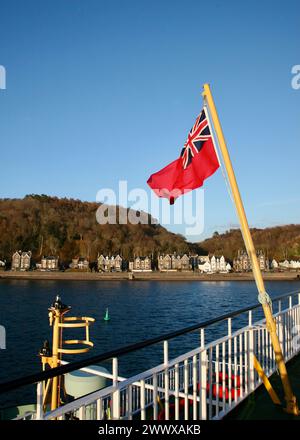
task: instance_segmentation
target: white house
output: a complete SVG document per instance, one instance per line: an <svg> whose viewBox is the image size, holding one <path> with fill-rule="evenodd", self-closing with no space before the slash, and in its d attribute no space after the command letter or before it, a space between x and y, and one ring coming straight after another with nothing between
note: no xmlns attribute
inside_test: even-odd
<svg viewBox="0 0 300 440"><path fill-rule="evenodd" d="M123 259L119 254L115 257L114 258L114 270L118 272L122 271L122 265Z"/></svg>
<svg viewBox="0 0 300 440"><path fill-rule="evenodd" d="M85 271L89 271L89 261L87 258L83 257L76 257L74 258L73 258L71 263L69 266L70 268L74 270Z"/></svg>
<svg viewBox="0 0 300 440"><path fill-rule="evenodd" d="M279 262L279 267L286 270L289 269L290 265L289 261L287 260L282 261L284 262Z"/></svg>
<svg viewBox="0 0 300 440"><path fill-rule="evenodd" d="M152 272L151 264L152 262L150 257L146 256L147 257L137 257L132 261L129 262L129 270L133 272Z"/></svg>
<svg viewBox="0 0 300 440"><path fill-rule="evenodd" d="M283 262L279 262L279 264L278 266L283 270L287 270L291 269L296 270L300 269L300 261L296 260L290 260L292 261L284 260Z"/></svg>
<svg viewBox="0 0 300 440"><path fill-rule="evenodd" d="M161 271L175 271L180 270L184 271L191 270L191 259L186 253L182 256L178 255L174 254L159 255L158 258L158 269Z"/></svg>
<svg viewBox="0 0 300 440"><path fill-rule="evenodd" d="M300 267L300 261L291 260L290 263L290 268L293 269L299 269Z"/></svg>
<svg viewBox="0 0 300 440"><path fill-rule="evenodd" d="M233 267L236 272L247 272L252 270L252 264L250 258L245 250L239 250L238 253L237 257L234 259L233 263ZM266 271L270 270L269 269L269 261L262 250L257 250L256 253L259 265L261 270Z"/></svg>
<svg viewBox="0 0 300 440"><path fill-rule="evenodd" d="M201 256L198 256L198 262L201 263L209 262L210 260L208 255L203 256L199 255Z"/></svg>
<svg viewBox="0 0 300 440"><path fill-rule="evenodd" d="M29 270L30 266L31 258L31 251L23 252L20 250L14 253L12 257L12 262L11 269L13 270L17 270L24 271Z"/></svg>
<svg viewBox="0 0 300 440"><path fill-rule="evenodd" d="M58 257L52 256L43 256L40 263L36 265L37 269L43 271L49 271L58 270Z"/></svg>
<svg viewBox="0 0 300 440"><path fill-rule="evenodd" d="M177 258L175 256L171 256L168 254L166 255L159 255L158 258L158 270L163 271L167 271L173 269L175 269L175 267L174 267L176 263L174 262L176 261L173 257Z"/></svg>
<svg viewBox="0 0 300 440"><path fill-rule="evenodd" d="M214 254L209 260L209 256L206 260L205 258L205 262L198 264L198 269L203 273L228 273L231 269L231 264L227 263L223 255L219 258L216 258Z"/></svg>
<svg viewBox="0 0 300 440"><path fill-rule="evenodd" d="M123 259L120 255L114 256L108 257L110 256L103 256L102 254L97 256L97 263L98 269L101 273L101 271L107 272L114 271L118 272L122 271L122 263Z"/></svg>
<svg viewBox="0 0 300 440"><path fill-rule="evenodd" d="M210 261L211 267L211 271L212 273L216 273L217 271L217 261L215 256L213 255Z"/></svg>
<svg viewBox="0 0 300 440"><path fill-rule="evenodd" d="M211 267L211 263L208 261L204 262L206 263L200 264L199 263L198 267L201 273L210 273L212 272Z"/></svg>
<svg viewBox="0 0 300 440"><path fill-rule="evenodd" d="M221 256L220 260L219 261L219 271L222 272L227 272L226 266L226 262L224 256Z"/></svg>
<svg viewBox="0 0 300 440"><path fill-rule="evenodd" d="M98 255L97 259L97 263L98 271L102 271L106 272L110 271L110 263L109 258L107 255L105 258L105 256L101 254L102 255Z"/></svg>

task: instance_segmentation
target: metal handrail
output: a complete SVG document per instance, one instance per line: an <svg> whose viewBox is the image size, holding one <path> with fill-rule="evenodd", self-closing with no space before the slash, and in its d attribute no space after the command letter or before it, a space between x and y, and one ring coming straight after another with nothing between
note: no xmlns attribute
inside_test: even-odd
<svg viewBox="0 0 300 440"><path fill-rule="evenodd" d="M232 318L262 306L258 302L257 304L243 308L233 312L222 315L216 318L201 322L182 329L143 341L125 346L118 349L109 351L98 355L92 356L86 359L61 366L48 370L25 376L11 381L5 382L0 384L0 394L13 390L20 387L33 384L83 368L93 364L99 363L109 359L119 357L137 350L189 333L209 326L227 319ZM280 300L300 293L298 290L275 297L271 301L280 301Z"/></svg>
<svg viewBox="0 0 300 440"><path fill-rule="evenodd" d="M168 369L168 376L173 370L176 374L176 367L181 363L181 368L184 367L187 360L191 361L194 357L203 353L207 363L202 365L205 371L209 364L219 364L218 371L223 369L223 375L225 370L224 361L215 361L209 358L209 353L213 347L219 347L229 340L235 341L243 335L249 332L249 337L248 341L250 341L252 332L262 328L266 331L265 319L261 319L252 325L249 320L249 325L238 330L233 333L229 332L226 336L220 338L202 347L201 345L194 349L177 357L166 363L162 363L148 370L126 379L117 382L114 387L107 387L75 400L64 405L53 411L45 413L42 417L46 420L52 419L57 417L64 418L66 414L76 411L91 404L99 404L103 405L105 399L112 399L112 405L114 401L114 393L118 392L122 392L126 394L131 393L131 386L147 389L146 390L164 394L167 391L163 385L158 386L156 378L156 385L152 384L151 379L165 373ZM237 377L241 374L243 369L248 371L249 375L246 385L245 376L240 380L248 390L243 389L243 395L236 395L233 402L221 410L218 407L218 413L215 418L221 418L239 404L261 384L260 378L258 376L250 387L249 383L251 375L250 370L254 371L253 364L247 366L239 359L236 364L231 366ZM194 393L188 393L183 387L183 383L180 389L179 384L177 390L168 385L168 395L176 397L201 402L201 396L195 397ZM294 310L299 310L300 303L298 298L297 304L292 305L290 300L288 307L281 310L274 314L274 318L276 319ZM150 396L150 401L146 404L144 399L144 403L134 409L127 407L131 417L135 414L140 414L141 410L153 406L155 399L152 401ZM274 365L266 370L268 377L275 371L276 367ZM211 399L210 404L217 406L219 405L219 399ZM286 355L286 362L294 356ZM210 377L209 372L205 372L204 376ZM213 366L209 371L217 371ZM251 349L249 353L248 348L245 349L251 356ZM192 381L197 380L198 375L195 380L193 375ZM119 402L118 407L120 410L120 401L116 400ZM188 382L191 387L193 383ZM207 398L210 392L206 393ZM86 371L86 367L81 370ZM150 383L146 383L149 378ZM221 387L226 385L219 384ZM130 404L122 402L125 405ZM290 294L289 299L292 299ZM93 370L89 369L90 373Z"/></svg>

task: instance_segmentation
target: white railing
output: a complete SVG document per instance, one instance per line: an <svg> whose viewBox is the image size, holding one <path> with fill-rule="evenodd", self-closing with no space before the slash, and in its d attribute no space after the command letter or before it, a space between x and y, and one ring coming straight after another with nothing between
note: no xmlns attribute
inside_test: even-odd
<svg viewBox="0 0 300 440"><path fill-rule="evenodd" d="M226 335L210 343L205 343L205 330L200 329L200 343L196 348L173 359L169 359L169 342L164 340L164 358L162 364L127 379L118 376L118 358L112 359L112 373L103 373L87 367L82 370L102 376L111 381L111 385L66 404L53 411L42 413L42 384L38 383L36 419L119 419L190 420L221 419L262 384L253 364L253 357L256 356L268 377L276 371L276 365L274 353L264 319L253 323L253 314L251 309L248 313L248 325L232 332L232 319L228 317ZM282 301L277 302L277 311L274 315L277 326L277 330L286 362L300 352L300 295L297 294L297 304L293 304L293 296L288 297L288 306L282 310Z"/></svg>

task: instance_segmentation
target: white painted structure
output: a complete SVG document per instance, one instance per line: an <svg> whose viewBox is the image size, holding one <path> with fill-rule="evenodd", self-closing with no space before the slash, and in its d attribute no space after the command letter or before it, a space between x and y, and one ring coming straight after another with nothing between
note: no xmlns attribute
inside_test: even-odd
<svg viewBox="0 0 300 440"><path fill-rule="evenodd" d="M282 270L297 269L295 270L300 269L300 261L294 260L289 261L287 260L282 261L284 262L279 262L279 268L284 269Z"/></svg>
<svg viewBox="0 0 300 440"><path fill-rule="evenodd" d="M43 259L42 257L41 262L36 264L36 268L41 271L53 271L58 270L58 257L52 256L43 256Z"/></svg>
<svg viewBox="0 0 300 440"><path fill-rule="evenodd" d="M286 269L289 269L290 265L288 260L284 260L283 262L279 262L279 267Z"/></svg>
<svg viewBox="0 0 300 440"><path fill-rule="evenodd" d="M212 271L211 267L211 263L208 261L207 261L203 264L199 264L198 267L201 273L211 273Z"/></svg>
<svg viewBox="0 0 300 440"><path fill-rule="evenodd" d="M192 269L190 262L190 258L186 253L182 256L175 253L173 254L159 255L158 258L158 270L162 272L169 271L187 271Z"/></svg>
<svg viewBox="0 0 300 440"><path fill-rule="evenodd" d="M300 267L300 261L291 260L290 263L290 268L293 269L299 269Z"/></svg>
<svg viewBox="0 0 300 440"><path fill-rule="evenodd" d="M198 265L198 269L199 269L201 273L227 273L232 270L231 269L231 264L227 263L223 255L219 258L214 255L213 255L210 259L208 255L205 259L202 256L200 262Z"/></svg>
<svg viewBox="0 0 300 440"><path fill-rule="evenodd" d="M99 271L102 272L109 272L113 271L120 272L122 271L122 263L123 259L122 258L119 254L115 256L103 256L102 254L97 256L97 266Z"/></svg>
<svg viewBox="0 0 300 440"><path fill-rule="evenodd" d="M145 257L138 257L140 256L136 257L135 256L134 260L129 262L129 271L134 272L152 272L152 268L151 266L152 262L151 258L147 256Z"/></svg>
<svg viewBox="0 0 300 440"><path fill-rule="evenodd" d="M232 268L230 264L228 262L226 265L226 271L229 272L233 269Z"/></svg>
<svg viewBox="0 0 300 440"><path fill-rule="evenodd" d="M83 256L78 257L79 256L72 258L72 262L69 265L70 269L78 271L89 271L89 259Z"/></svg>
<svg viewBox="0 0 300 440"><path fill-rule="evenodd" d="M68 403L55 410L44 413L42 403L42 383L37 384L37 411L30 417L37 419L64 419L74 415L82 420L89 419L103 420L108 418L115 419L130 419L134 417L143 420L150 418L162 420L192 420L221 419L261 385L261 381L253 365L254 354L268 377L276 371L275 356L266 326L265 319L254 320L254 315L262 312L259 306L240 313L208 324L203 323L204 328L199 328L198 342L191 351L184 352L171 360L168 349L173 339L162 341L164 353L162 362L153 368L128 378L120 377L118 371L121 358L112 358L112 373L102 373L87 367L81 370L110 379L111 385ZM293 293L273 301L273 308L280 342L285 360L288 361L300 353L300 293ZM216 322L221 325L220 338L206 343L212 325L216 330ZM238 328L238 320L247 313L249 325ZM224 335L224 325L224 320L227 321L227 330ZM158 397L161 403L158 406Z"/></svg>
<svg viewBox="0 0 300 440"><path fill-rule="evenodd" d="M32 254L31 251L24 252L20 250L14 253L12 257L12 262L11 269L13 270L22 271L26 271L30 269L31 259Z"/></svg>
<svg viewBox="0 0 300 440"><path fill-rule="evenodd" d="M208 255L204 255L206 256L198 256L198 259L199 263L203 263L211 261L210 260L210 259Z"/></svg>

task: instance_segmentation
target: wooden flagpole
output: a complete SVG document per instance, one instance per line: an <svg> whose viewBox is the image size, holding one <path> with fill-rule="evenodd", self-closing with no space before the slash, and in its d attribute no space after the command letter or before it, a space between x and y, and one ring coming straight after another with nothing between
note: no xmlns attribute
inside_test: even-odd
<svg viewBox="0 0 300 440"><path fill-rule="evenodd" d="M299 411L295 395L293 394L282 352L278 336L276 332L276 323L272 314L271 301L269 296L265 290L264 283L261 272L249 227L243 204L232 165L219 119L213 98L211 92L209 84L204 84L203 96L208 105L220 148L227 175L237 212L246 249L250 259L256 284L259 294L258 299L262 305L266 320L267 328L270 334L276 361L281 378L284 390L286 402L286 412L299 416Z"/></svg>

